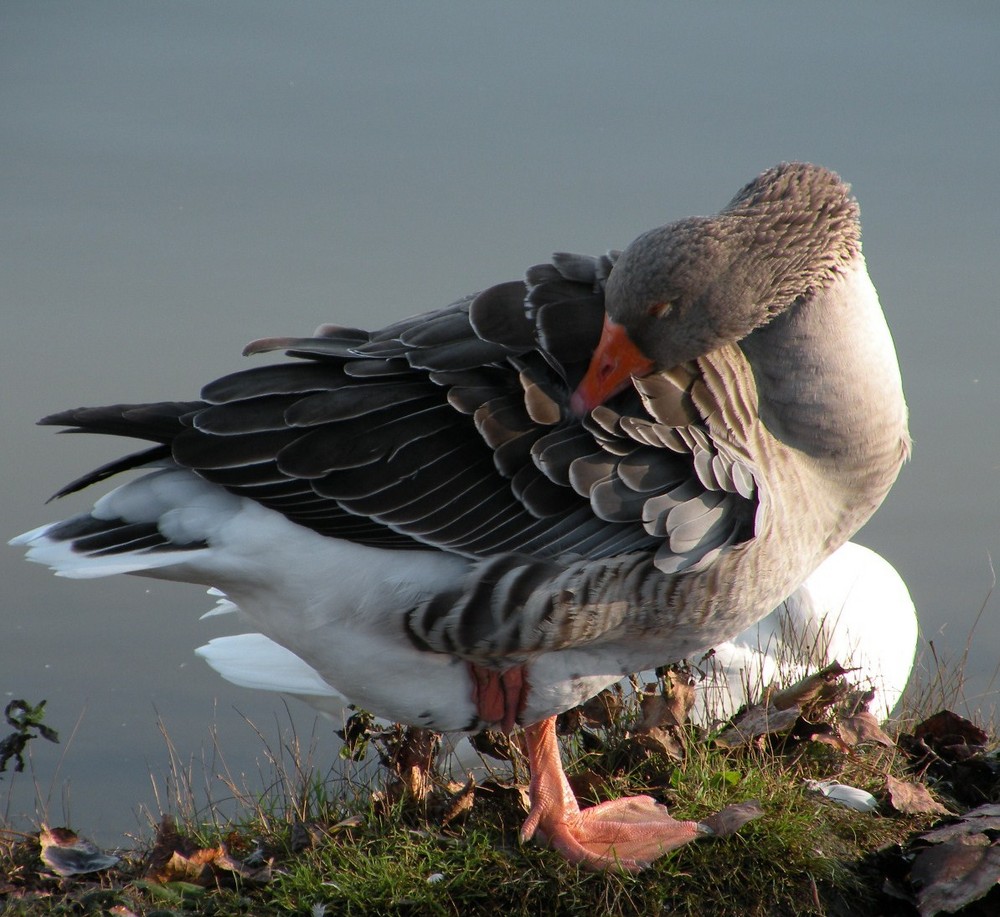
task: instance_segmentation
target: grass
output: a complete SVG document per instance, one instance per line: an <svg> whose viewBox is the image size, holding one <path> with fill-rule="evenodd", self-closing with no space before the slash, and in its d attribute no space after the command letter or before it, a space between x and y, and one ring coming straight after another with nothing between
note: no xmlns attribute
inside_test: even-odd
<svg viewBox="0 0 1000 917"><path fill-rule="evenodd" d="M294 868L275 885L275 904L305 914L313 904L324 903L332 913L537 913L680 914L703 915L733 913L733 901L740 901L739 914L819 914L831 912L821 899L853 900L868 882L858 862L863 853L900 840L927 821L868 816L832 805L804 790L803 776L828 777L837 771L841 779L879 790L881 775L895 765L889 752L866 754L846 764L839 756L819 748L786 761L761 751L721 753L699 745L669 783L675 816L699 818L732 803L756 797L766 814L731 837L685 847L640 876L596 875L579 871L553 853L533 845L521 848L515 843L520 814L488 803L473 811L460 831L435 830L432 825L415 826L401 810L380 818L375 812L359 827L334 836L300 855ZM649 789L635 772L610 778L609 791Z"/></svg>
<svg viewBox="0 0 1000 917"><path fill-rule="evenodd" d="M696 726L664 727L671 740L667 748L637 741L640 707L609 694L607 702L565 719L564 759L578 795L586 802L645 791L669 806L672 816L698 820L733 804L757 799L764 813L729 836L700 840L669 854L640 875L596 874L580 870L537 843L519 843L526 771L515 742L506 746L511 758L464 786L420 765L432 747L427 736L355 720L358 754L368 743L369 759L382 758L382 769L316 760L316 737L287 732L276 748L259 729L264 763L254 779L234 778L221 751L203 765L208 775L222 775L231 798L200 804L194 765L183 762L164 730L172 774L158 790L158 806L181 826L173 835L170 821L161 821L158 835L121 854L117 867L62 879L42 867L37 837L0 828L0 914L28 917L45 914L181 915L372 914L424 915L528 914L818 915L861 917L918 912L885 894L886 874L905 860L898 851L940 819L930 814L901 815L886 803L886 775L913 781L912 763L898 747L863 743L850 748L829 739L840 701L818 703L809 719L829 721L817 738L767 737L725 748ZM900 722L913 724L961 692L962 675L943 673L932 648L934 675L910 688ZM834 780L869 791L883 802L876 812L862 814L809 792L805 780ZM948 782L936 778L935 791L955 812L967 808L948 796Z"/></svg>

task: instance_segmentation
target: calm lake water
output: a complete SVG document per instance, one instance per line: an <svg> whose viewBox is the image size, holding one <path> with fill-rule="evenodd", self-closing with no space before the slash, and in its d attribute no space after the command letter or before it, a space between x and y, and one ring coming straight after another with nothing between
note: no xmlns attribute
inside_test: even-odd
<svg viewBox="0 0 1000 917"><path fill-rule="evenodd" d="M669 219L718 210L749 178L782 159L807 159L833 167L851 182L862 204L866 254L897 344L912 416L915 455L881 511L858 537L900 569L917 603L924 637L949 658L960 655L984 601L968 658L970 706L994 708L1000 631L989 557L1000 557L1000 373L997 292L1000 7L995 4L627 4L305 4L215 0L212 4L35 3L6 0L0 13L1 251L2 533L5 538L88 506L97 492L44 506L58 486L124 450L112 440L57 436L33 422L46 413L80 404L192 398L203 382L245 365L240 348L256 336L309 333L321 321L378 326L509 278L558 249L600 254ZM210 637L239 629L228 618L198 619L213 603L200 589L134 579L61 581L8 549L1 552L0 697L48 701L47 721L63 736L60 746L34 743L30 773L0 779L0 812L33 814L37 786L55 823L67 822L109 844L145 824L136 807L156 807L149 775L159 782L170 761L158 717L182 760L209 758L216 734L230 772L260 783L261 743L248 718L279 748L291 716L301 736L314 732L307 709L222 683L191 651ZM332 745L322 725L321 759Z"/></svg>

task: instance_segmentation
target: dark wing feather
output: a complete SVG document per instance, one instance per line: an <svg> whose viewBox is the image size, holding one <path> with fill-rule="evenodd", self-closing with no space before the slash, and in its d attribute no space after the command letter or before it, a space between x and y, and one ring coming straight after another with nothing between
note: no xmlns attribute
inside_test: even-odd
<svg viewBox="0 0 1000 917"><path fill-rule="evenodd" d="M602 329L604 283L616 258L560 254L527 272L526 281L498 285L437 312L405 319L374 333L325 325L309 338L270 338L250 344L248 354L284 349L293 360L234 373L206 385L200 402L81 409L45 419L79 429L145 438L161 445L93 472L70 489L100 480L122 469L164 458L168 447L174 462L323 534L388 548L434 547L480 558L511 553L553 560L570 555L599 558L632 552L655 554L656 565L668 573L699 568L726 545L751 537L757 497L753 468L709 435L699 372L692 366L644 380L580 422L568 410L569 396L581 378ZM508 574L518 595L533 578L520 565Z"/></svg>

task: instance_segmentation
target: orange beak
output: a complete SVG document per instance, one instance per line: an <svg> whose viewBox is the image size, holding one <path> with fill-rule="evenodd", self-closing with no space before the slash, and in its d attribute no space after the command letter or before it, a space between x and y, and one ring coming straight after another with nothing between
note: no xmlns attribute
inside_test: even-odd
<svg viewBox="0 0 1000 917"><path fill-rule="evenodd" d="M595 351L586 374L571 398L571 410L578 416L583 416L625 388L634 376L640 377L650 372L654 365L635 345L628 336L623 325L617 324L606 316L600 341Z"/></svg>

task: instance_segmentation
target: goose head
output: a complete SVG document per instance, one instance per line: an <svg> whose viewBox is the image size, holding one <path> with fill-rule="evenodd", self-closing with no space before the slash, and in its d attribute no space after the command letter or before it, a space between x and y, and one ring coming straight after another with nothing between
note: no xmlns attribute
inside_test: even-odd
<svg viewBox="0 0 1000 917"><path fill-rule="evenodd" d="M773 167L743 188L723 211L712 217L693 217L649 231L632 242L619 257L604 289L606 315L602 336L586 374L572 397L572 410L580 416L627 387L632 378L671 368L743 339L820 288L828 287L860 254L859 206L837 174L812 164L792 163Z"/></svg>

